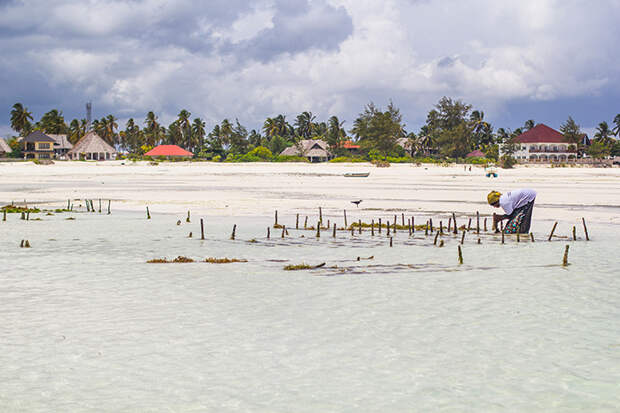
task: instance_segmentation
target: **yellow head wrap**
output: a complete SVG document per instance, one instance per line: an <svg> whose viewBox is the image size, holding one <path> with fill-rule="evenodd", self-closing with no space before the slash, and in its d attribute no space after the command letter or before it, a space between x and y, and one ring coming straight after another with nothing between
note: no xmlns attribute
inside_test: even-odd
<svg viewBox="0 0 620 413"><path fill-rule="evenodd" d="M499 202L500 196L503 195L499 192L495 191L492 191L488 194L487 199L489 204L491 205L496 203Z"/></svg>

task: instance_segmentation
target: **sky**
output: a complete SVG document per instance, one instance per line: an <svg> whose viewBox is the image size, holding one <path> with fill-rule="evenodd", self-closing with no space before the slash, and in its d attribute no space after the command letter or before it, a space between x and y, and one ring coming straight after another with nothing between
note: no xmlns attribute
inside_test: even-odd
<svg viewBox="0 0 620 413"><path fill-rule="evenodd" d="M165 126L184 108L207 123L208 130L225 118L238 120L249 129L260 128L265 118L284 113L291 124L301 111L311 111L320 122L336 114L348 130L369 101L384 109L390 101L400 108L408 131L418 132L428 113L443 95L458 99L482 111L493 126L514 129L530 119L558 128L570 115L590 134L601 121L611 122L620 111L620 0L261 0L253 1L233 0L0 0L0 136L10 136L10 108L19 101L32 112L36 121L50 109L62 110L66 120L85 118L85 102L92 102L94 119L114 114L122 128L131 116L141 125L148 111L154 111Z"/></svg>

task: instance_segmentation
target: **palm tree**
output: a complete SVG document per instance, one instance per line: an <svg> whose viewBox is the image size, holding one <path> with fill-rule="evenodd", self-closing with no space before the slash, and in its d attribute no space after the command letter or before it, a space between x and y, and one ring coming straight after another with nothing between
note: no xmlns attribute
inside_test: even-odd
<svg viewBox="0 0 620 413"><path fill-rule="evenodd" d="M145 121L145 136L146 140L145 144L148 146L154 146L159 143L160 138L162 129L157 120L159 118L151 111L147 113Z"/></svg>
<svg viewBox="0 0 620 413"><path fill-rule="evenodd" d="M178 122L179 131L181 135L181 143L185 146L187 150L192 151L193 147L192 142L192 131L190 118L192 114L183 108L178 115L177 124Z"/></svg>
<svg viewBox="0 0 620 413"><path fill-rule="evenodd" d="M106 119L106 128L107 142L113 146L118 143L118 136L116 131L118 128L117 119L112 115L108 115Z"/></svg>
<svg viewBox="0 0 620 413"><path fill-rule="evenodd" d="M610 138L613 134L609 127L606 121L599 123L598 127L596 128L596 132L594 136L596 141L601 143L606 146L613 144L613 138Z"/></svg>
<svg viewBox="0 0 620 413"><path fill-rule="evenodd" d="M346 136L346 133L342 126L346 122L344 121L340 122L337 116L331 116L328 121L327 130L326 135L328 144L332 150L337 150L341 145L343 140Z"/></svg>
<svg viewBox="0 0 620 413"><path fill-rule="evenodd" d="M68 128L65 122L62 112L55 109L53 109L48 112L44 114L40 120L36 125L38 129L42 130L44 133L55 134L63 134L67 132Z"/></svg>
<svg viewBox="0 0 620 413"><path fill-rule="evenodd" d="M531 119L525 122L524 127L525 130L528 131L535 127L535 121Z"/></svg>
<svg viewBox="0 0 620 413"><path fill-rule="evenodd" d="M11 112L11 116L10 120L12 129L21 134L23 131L26 135L31 131L32 127L30 121L33 120L32 113L20 103L15 103Z"/></svg>
<svg viewBox="0 0 620 413"><path fill-rule="evenodd" d="M197 151L199 152L204 149L204 140L206 133L205 126L206 128L206 123L199 118L195 118L191 127L192 131L192 135L196 141L194 142L198 147Z"/></svg>
<svg viewBox="0 0 620 413"><path fill-rule="evenodd" d="M298 115L295 121L295 124L297 136L301 137L303 139L309 139L313 134L315 127L314 120L316 117L310 112L306 111Z"/></svg>
<svg viewBox="0 0 620 413"><path fill-rule="evenodd" d="M614 133L616 137L620 139L620 113L616 115L613 121L613 122L615 126L613 130Z"/></svg>

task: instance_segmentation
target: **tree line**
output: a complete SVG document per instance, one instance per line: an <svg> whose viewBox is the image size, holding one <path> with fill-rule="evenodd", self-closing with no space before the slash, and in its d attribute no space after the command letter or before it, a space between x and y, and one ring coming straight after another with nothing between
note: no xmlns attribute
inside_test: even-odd
<svg viewBox="0 0 620 413"><path fill-rule="evenodd" d="M118 119L112 114L95 120L89 125L86 119L74 119L67 123L61 110L52 109L35 122L31 113L22 103L14 103L10 115L11 128L22 137L36 130L51 134L65 134L73 145L90 130L121 151L138 157L159 144L172 144L180 146L201 158L224 160L262 151L276 155L305 139L323 139L336 157L350 155L343 146L344 141L352 140L361 147L359 156L366 159L430 157L438 159L460 159L473 150L478 149L485 153L487 158L497 160L500 152L509 159L516 149L514 138L537 125L534 120L527 120L522 127L512 130L502 127L496 128L485 119L485 113L461 101L443 97L428 113L424 125L416 132L407 130L400 111L391 101L384 109L372 103L367 104L354 121L348 133L344 127L345 122L334 115L323 121L318 121L312 112L305 111L296 116L291 124L283 114L265 119L260 129L247 130L236 118L233 123L228 119L223 120L208 132L206 123L199 117L194 117L184 108L168 126L162 125L155 113L151 110L141 122L131 118L119 129ZM620 113L613 120L613 128L605 121L598 124L591 147L585 148L582 144L584 133L571 116L560 127L561 132L580 154L586 153L599 158L611 155L620 156L620 146L614 136L620 137ZM19 146L14 139L8 141L16 151Z"/></svg>

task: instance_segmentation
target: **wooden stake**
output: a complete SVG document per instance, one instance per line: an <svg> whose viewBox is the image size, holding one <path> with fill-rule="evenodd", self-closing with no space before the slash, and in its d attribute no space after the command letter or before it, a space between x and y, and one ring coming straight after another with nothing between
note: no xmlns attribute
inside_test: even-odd
<svg viewBox="0 0 620 413"><path fill-rule="evenodd" d="M201 240L204 240L205 239L204 232L204 223L202 218L200 219L201 235Z"/></svg>
<svg viewBox="0 0 620 413"><path fill-rule="evenodd" d="M585 220L586 219L582 217L582 221L584 229L586 240L587 241L591 240L589 238L589 237L587 228Z"/></svg>
<svg viewBox="0 0 620 413"><path fill-rule="evenodd" d="M299 229L299 214L296 214L296 229Z"/></svg>
<svg viewBox="0 0 620 413"><path fill-rule="evenodd" d="M429 223L427 220L425 231L425 236L428 236L429 230Z"/></svg>
<svg viewBox="0 0 620 413"><path fill-rule="evenodd" d="M565 248L565 250L563 258L563 264L561 264L565 267L568 266L568 259L569 245L566 245Z"/></svg>
<svg viewBox="0 0 620 413"><path fill-rule="evenodd" d="M336 238L336 229L337 231L336 226L336 225L334 222L333 229L333 238Z"/></svg>
<svg viewBox="0 0 620 413"><path fill-rule="evenodd" d="M451 232L451 225L452 219L450 216L449 218L447 230L447 232Z"/></svg>
<svg viewBox="0 0 620 413"><path fill-rule="evenodd" d="M371 236L374 236L374 219L372 219L371 222Z"/></svg>
<svg viewBox="0 0 620 413"><path fill-rule="evenodd" d="M434 240L433 245L437 245L437 240L439 236L439 232L437 232L434 238Z"/></svg>
<svg viewBox="0 0 620 413"><path fill-rule="evenodd" d="M382 230L382 220L380 217L378 221L379 222L378 231L379 234L381 234Z"/></svg>
<svg viewBox="0 0 620 413"><path fill-rule="evenodd" d="M472 219L470 218L469 217L468 226L467 224L467 229L468 231L471 230L471 223Z"/></svg>
<svg viewBox="0 0 620 413"><path fill-rule="evenodd" d="M573 226L572 231L573 236L573 240L575 241L577 240L576 233L576 226Z"/></svg>
<svg viewBox="0 0 620 413"><path fill-rule="evenodd" d="M304 227L304 229L307 229L308 217L309 216L305 216Z"/></svg>
<svg viewBox="0 0 620 413"><path fill-rule="evenodd" d="M520 234L518 231L516 234L517 243L521 242L520 241Z"/></svg>
<svg viewBox="0 0 620 413"><path fill-rule="evenodd" d="M110 215L111 213L111 200L110 199L108 203L108 207L107 214Z"/></svg>
<svg viewBox="0 0 620 413"><path fill-rule="evenodd" d="M478 235L480 232L480 215L478 210L476 213L477 222L476 223L476 229Z"/></svg>
<svg viewBox="0 0 620 413"><path fill-rule="evenodd" d="M319 221L322 226L323 221L322 218L322 209L323 208L319 207Z"/></svg>
<svg viewBox="0 0 620 413"><path fill-rule="evenodd" d="M230 238L231 240L235 240L236 230L236 226L238 225L234 224L233 226L232 233Z"/></svg>
<svg viewBox="0 0 620 413"><path fill-rule="evenodd" d="M413 235L412 234L412 232L411 219L408 220L408 224L409 236Z"/></svg>
<svg viewBox="0 0 620 413"><path fill-rule="evenodd" d="M343 210L344 216L344 227L346 228L348 227L347 222L347 217L346 210L347 209Z"/></svg>
<svg viewBox="0 0 620 413"><path fill-rule="evenodd" d="M430 233L434 233L432 232L434 231L432 218L430 220L429 218L430 228Z"/></svg>
<svg viewBox="0 0 620 413"><path fill-rule="evenodd" d="M550 234L548 238L548 241L551 241L555 230L556 228L558 223L556 222L555 222Z"/></svg>
<svg viewBox="0 0 620 413"><path fill-rule="evenodd" d="M146 208L147 215L147 219L151 219L150 212L148 206Z"/></svg>
<svg viewBox="0 0 620 413"><path fill-rule="evenodd" d="M503 230L501 232L501 244L504 244L505 242L505 234Z"/></svg>
<svg viewBox="0 0 620 413"><path fill-rule="evenodd" d="M503 231L504 227L503 222L504 221L500 221L500 231L504 232Z"/></svg>
<svg viewBox="0 0 620 413"><path fill-rule="evenodd" d="M188 223L192 222L190 220L190 210L188 210L187 215L186 222Z"/></svg>
<svg viewBox="0 0 620 413"><path fill-rule="evenodd" d="M27 211L27 213L26 220L29 221L30 211Z"/></svg>
<svg viewBox="0 0 620 413"><path fill-rule="evenodd" d="M414 216L411 217L412 235L413 234L415 233L415 225Z"/></svg>
<svg viewBox="0 0 620 413"><path fill-rule="evenodd" d="M465 236L466 232L467 231L463 230L460 244L463 245L464 243Z"/></svg>
<svg viewBox="0 0 620 413"><path fill-rule="evenodd" d="M395 218L393 226L393 233L396 234L397 230L397 225L396 216L393 218Z"/></svg>
<svg viewBox="0 0 620 413"><path fill-rule="evenodd" d="M274 223L274 227L278 225L278 212L279 211L275 210Z"/></svg>
<svg viewBox="0 0 620 413"><path fill-rule="evenodd" d="M463 265L463 259L462 250L460 245L458 245L458 254L459 264Z"/></svg>
<svg viewBox="0 0 620 413"><path fill-rule="evenodd" d="M284 224L282 227L282 231L281 238L285 238L286 232L286 227Z"/></svg>
<svg viewBox="0 0 620 413"><path fill-rule="evenodd" d="M530 233L530 236L531 242L535 242L534 236L533 233Z"/></svg>
<svg viewBox="0 0 620 413"><path fill-rule="evenodd" d="M440 247L440 248L444 246L444 240L440 240L438 247Z"/></svg>
<svg viewBox="0 0 620 413"><path fill-rule="evenodd" d="M193 237L193 233L191 232L190 231L188 237L191 238Z"/></svg>
<svg viewBox="0 0 620 413"><path fill-rule="evenodd" d="M405 226L405 220L404 213L401 214L402 226Z"/></svg>
<svg viewBox="0 0 620 413"><path fill-rule="evenodd" d="M6 221L7 211L5 210L7 209L3 210L3 221Z"/></svg>
<svg viewBox="0 0 620 413"><path fill-rule="evenodd" d="M321 223L320 219L318 223L317 221L317 230L316 237L319 238L320 238Z"/></svg>
<svg viewBox="0 0 620 413"><path fill-rule="evenodd" d="M68 211L70 208L70 199L68 199L67 208Z"/></svg>
<svg viewBox="0 0 620 413"><path fill-rule="evenodd" d="M267 227L267 239L270 239L270 227Z"/></svg>
<svg viewBox="0 0 620 413"><path fill-rule="evenodd" d="M487 219L485 216L484 221L484 232L487 232Z"/></svg>
<svg viewBox="0 0 620 413"><path fill-rule="evenodd" d="M455 215L455 213L452 213L452 217L454 226L453 232L456 236L458 230L457 223Z"/></svg>
<svg viewBox="0 0 620 413"><path fill-rule="evenodd" d="M440 221L440 225L439 234L442 235L443 235L443 224L441 220Z"/></svg>
<svg viewBox="0 0 620 413"><path fill-rule="evenodd" d="M390 247L393 247L393 239L394 238L390 237Z"/></svg>
<svg viewBox="0 0 620 413"><path fill-rule="evenodd" d="M100 213L102 212L101 205L101 200L99 197L98 202L99 206L98 211Z"/></svg>
<svg viewBox="0 0 620 413"><path fill-rule="evenodd" d="M359 234L363 233L362 232L362 223L360 218L358 225L359 223Z"/></svg>
<svg viewBox="0 0 620 413"><path fill-rule="evenodd" d="M387 236L390 236L390 223L388 220L386 225L387 231Z"/></svg>

